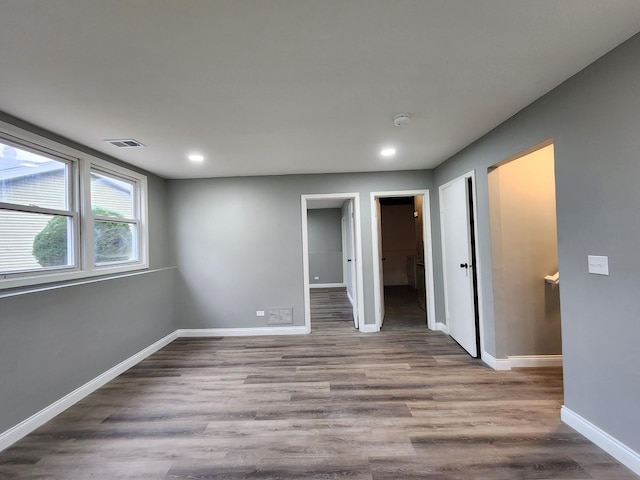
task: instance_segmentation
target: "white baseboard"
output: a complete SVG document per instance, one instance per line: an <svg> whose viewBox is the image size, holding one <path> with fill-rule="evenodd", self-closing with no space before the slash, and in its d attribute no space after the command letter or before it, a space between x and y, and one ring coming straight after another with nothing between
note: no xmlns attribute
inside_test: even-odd
<svg viewBox="0 0 640 480"><path fill-rule="evenodd" d="M364 333L373 333L378 332L381 330L374 324L364 324L360 325L360 331Z"/></svg>
<svg viewBox="0 0 640 480"><path fill-rule="evenodd" d="M565 406L561 408L561 420L568 425L583 435L588 439L601 448L635 473L640 475L640 454L631 449L604 431Z"/></svg>
<svg viewBox="0 0 640 480"><path fill-rule="evenodd" d="M187 329L178 329L86 383L8 430L0 434L0 451L5 449L93 392L168 344L180 337L212 337L235 336L309 334L305 326L296 326L294 327L237 328Z"/></svg>
<svg viewBox="0 0 640 480"><path fill-rule="evenodd" d="M511 362L507 359L497 359L492 355L485 351L481 351L481 360L490 367L498 371L505 371L511 369Z"/></svg>
<svg viewBox="0 0 640 480"><path fill-rule="evenodd" d="M434 328L435 331L441 331L447 334L449 333L448 328L448 326L444 323L440 322L436 322Z"/></svg>
<svg viewBox="0 0 640 480"><path fill-rule="evenodd" d="M0 434L0 451L5 449L76 403L138 363L170 343L178 337L177 332L173 332L142 350L71 392L8 430Z"/></svg>
<svg viewBox="0 0 640 480"><path fill-rule="evenodd" d="M344 283L329 283L325 284L309 284L310 289L311 288L346 288L346 284Z"/></svg>
<svg viewBox="0 0 640 480"><path fill-rule="evenodd" d="M501 370L499 371L510 370L513 368L528 368L543 367L562 366L562 355L536 355L514 356L510 356L506 358L497 359L486 352L482 352L481 359L489 366L495 370Z"/></svg>
<svg viewBox="0 0 640 480"><path fill-rule="evenodd" d="M562 366L562 355L526 355L522 356L509 356L508 358L511 368L526 368L543 367Z"/></svg>
<svg viewBox="0 0 640 480"><path fill-rule="evenodd" d="M309 333L305 326L293 326L281 327L276 326L272 327L244 328L218 328L196 329L177 329L177 337L218 337L241 336L254 336L277 335L290 335L305 334Z"/></svg>

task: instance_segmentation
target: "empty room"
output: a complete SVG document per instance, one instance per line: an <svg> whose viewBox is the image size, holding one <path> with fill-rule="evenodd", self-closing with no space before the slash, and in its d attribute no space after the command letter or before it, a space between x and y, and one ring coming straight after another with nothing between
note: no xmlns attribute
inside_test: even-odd
<svg viewBox="0 0 640 480"><path fill-rule="evenodd" d="M640 477L640 320L640 193L640 3L636 0L180 0L0 0L0 479L324 479L393 480L634 479Z"/></svg>

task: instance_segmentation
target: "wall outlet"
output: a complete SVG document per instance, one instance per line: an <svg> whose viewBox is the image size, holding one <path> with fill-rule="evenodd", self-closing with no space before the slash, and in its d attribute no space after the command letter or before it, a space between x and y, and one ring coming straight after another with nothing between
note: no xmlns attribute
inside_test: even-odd
<svg viewBox="0 0 640 480"><path fill-rule="evenodd" d="M318 276L314 276L314 280L319 280L320 277Z"/></svg>
<svg viewBox="0 0 640 480"><path fill-rule="evenodd" d="M265 311L259 310L257 311L256 312L256 317L264 317L265 315Z"/></svg>

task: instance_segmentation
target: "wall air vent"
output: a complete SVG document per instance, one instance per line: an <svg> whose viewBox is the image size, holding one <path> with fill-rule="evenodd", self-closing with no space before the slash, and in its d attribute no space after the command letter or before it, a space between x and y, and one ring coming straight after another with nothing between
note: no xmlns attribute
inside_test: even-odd
<svg viewBox="0 0 640 480"><path fill-rule="evenodd" d="M138 141L134 139L108 139L104 141L113 145L119 148L126 148L145 147L145 145Z"/></svg>

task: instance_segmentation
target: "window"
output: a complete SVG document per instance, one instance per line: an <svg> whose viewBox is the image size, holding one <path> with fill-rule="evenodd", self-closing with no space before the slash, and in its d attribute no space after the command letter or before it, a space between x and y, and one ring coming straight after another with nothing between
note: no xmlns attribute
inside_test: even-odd
<svg viewBox="0 0 640 480"><path fill-rule="evenodd" d="M108 173L103 170L92 168L90 173L91 207L93 219L93 262L95 266L102 266L114 263L137 261L140 255L138 246L139 228L139 218L136 202L138 186L136 182L131 180Z"/></svg>
<svg viewBox="0 0 640 480"><path fill-rule="evenodd" d="M147 267L146 196L146 177L129 170L80 153L29 134L27 139L6 134L6 125L0 124L0 132L5 129L5 135L0 134L0 289L89 276L123 272Z"/></svg>

